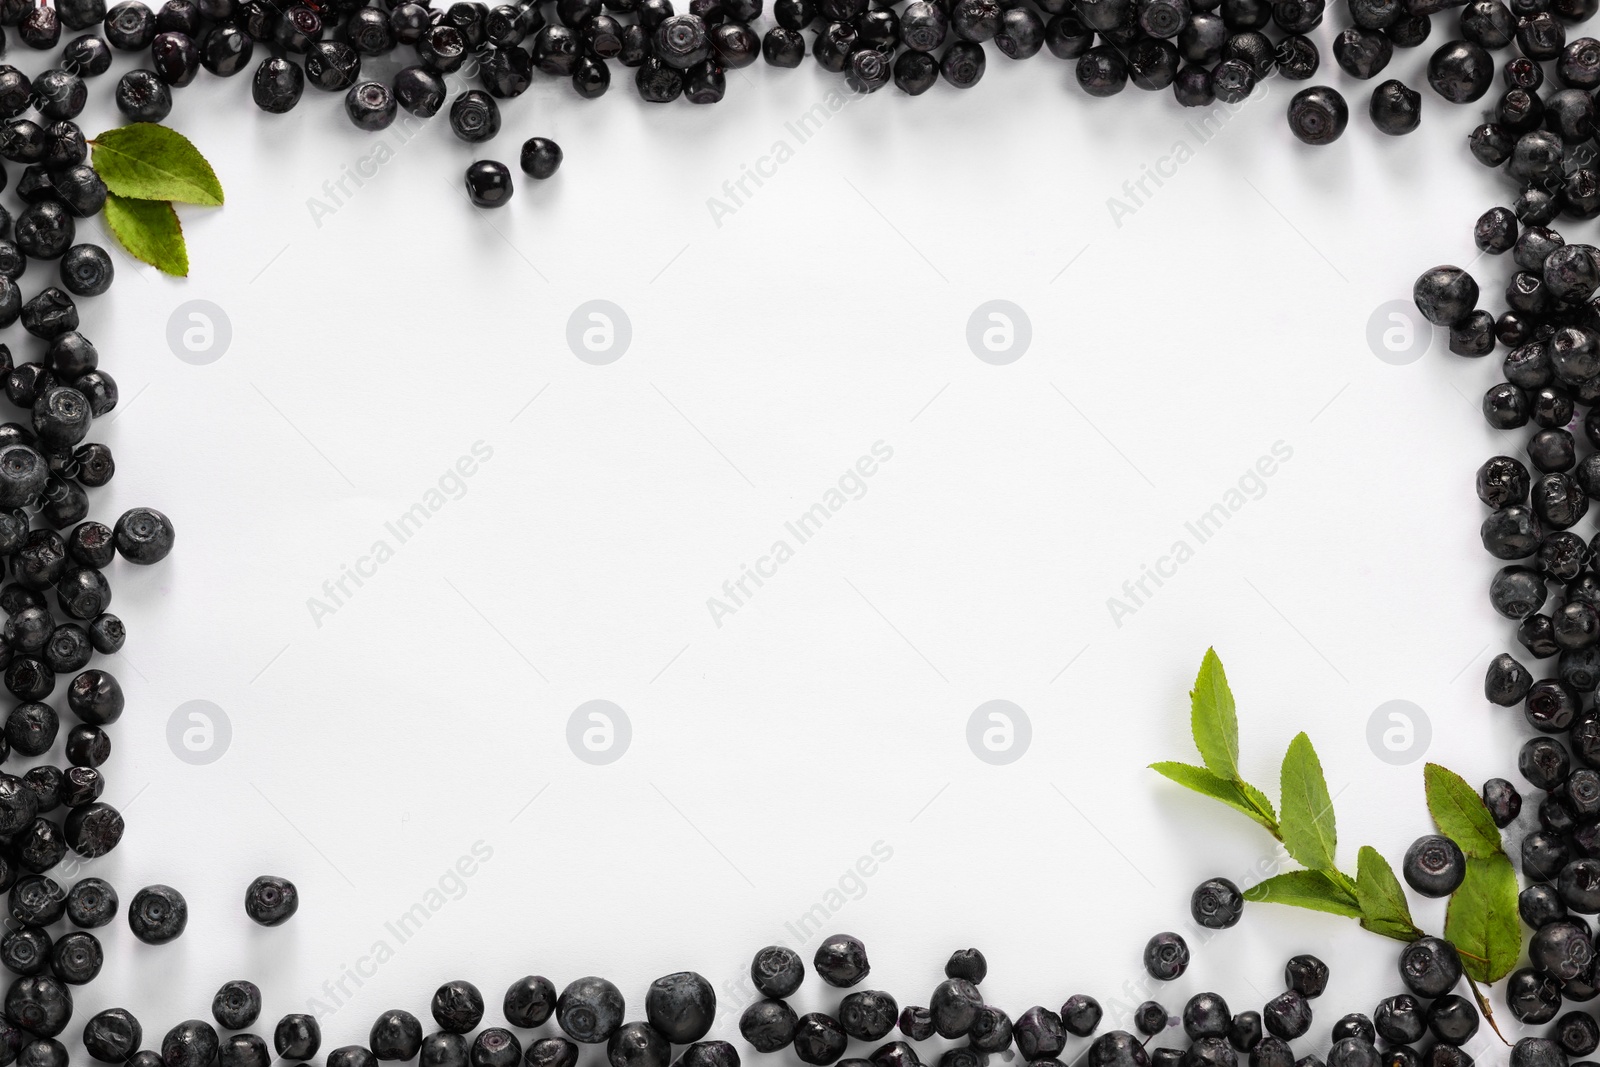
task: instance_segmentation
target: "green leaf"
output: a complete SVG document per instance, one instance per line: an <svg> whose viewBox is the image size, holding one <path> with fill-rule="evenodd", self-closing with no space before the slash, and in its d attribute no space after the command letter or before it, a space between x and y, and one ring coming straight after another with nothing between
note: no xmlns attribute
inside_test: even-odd
<svg viewBox="0 0 1600 1067"><path fill-rule="evenodd" d="M1284 845L1291 856L1305 867L1315 870L1334 871L1337 836L1334 812L1319 759L1307 735L1303 732L1292 739L1282 765L1281 828Z"/></svg>
<svg viewBox="0 0 1600 1067"><path fill-rule="evenodd" d="M170 203L126 198L115 194L108 194L104 209L104 218L111 232L130 254L168 274L186 278L189 266L185 242L179 221Z"/></svg>
<svg viewBox="0 0 1600 1067"><path fill-rule="evenodd" d="M1191 727L1194 740L1206 767L1219 777L1239 781L1238 759L1239 753L1238 725L1234 698L1229 687L1221 661L1213 649L1208 649L1203 659L1194 688L1191 692Z"/></svg>
<svg viewBox="0 0 1600 1067"><path fill-rule="evenodd" d="M1170 780L1187 788L1221 802L1248 816L1272 832L1277 831L1270 804L1253 787L1245 786L1220 777L1207 769L1177 762L1158 762L1150 767ZM1245 793L1247 788L1264 804L1264 811L1252 805L1252 795Z"/></svg>
<svg viewBox="0 0 1600 1067"><path fill-rule="evenodd" d="M1437 764L1429 763L1424 767L1427 805L1440 832L1456 843L1468 857L1489 858L1502 853L1502 837L1479 793L1457 774Z"/></svg>
<svg viewBox="0 0 1600 1067"><path fill-rule="evenodd" d="M1239 781L1235 783L1243 794L1255 805L1258 811L1266 815L1271 822L1271 826L1276 826L1277 814L1271 801L1263 792L1256 787L1246 782Z"/></svg>
<svg viewBox="0 0 1600 1067"><path fill-rule="evenodd" d="M1413 922L1405 894L1390 865L1382 855L1369 846L1363 846L1358 853L1356 892L1361 914L1361 925L1367 930L1389 937L1407 941L1415 940L1420 934Z"/></svg>
<svg viewBox="0 0 1600 1067"><path fill-rule="evenodd" d="M1465 878L1452 896L1447 911L1444 936L1455 945L1461 955L1464 971L1475 981L1492 984L1515 969L1521 947L1518 908L1518 887L1515 872L1509 859L1503 853L1487 857L1468 858Z"/></svg>
<svg viewBox="0 0 1600 1067"><path fill-rule="evenodd" d="M212 167L189 140L172 129L152 123L136 123L106 131L89 143L93 146L92 166L111 192L126 198L189 203L205 206L220 206L224 199L223 190Z"/></svg>
<svg viewBox="0 0 1600 1067"><path fill-rule="evenodd" d="M1321 871L1311 870L1282 872L1245 890L1243 894L1248 901L1284 904L1359 919L1362 913L1357 901L1352 895Z"/></svg>

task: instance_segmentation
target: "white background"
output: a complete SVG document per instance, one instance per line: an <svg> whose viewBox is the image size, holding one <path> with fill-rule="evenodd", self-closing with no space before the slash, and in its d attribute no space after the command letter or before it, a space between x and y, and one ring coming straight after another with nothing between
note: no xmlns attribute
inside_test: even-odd
<svg viewBox="0 0 1600 1067"><path fill-rule="evenodd" d="M1300 146L1282 119L1292 86L1276 79L1201 146L1167 92L1090 101L1049 53L1019 65L993 51L979 87L855 100L800 147L784 125L844 84L815 68L733 72L721 106L643 106L620 66L610 95L587 103L552 79L507 105L501 139L474 151L435 119L318 225L309 201L384 142L350 127L336 98L312 89L288 117L256 113L246 76L182 90L171 120L212 158L229 195L223 210L184 209L194 277L174 282L121 258L114 292L85 306L84 327L122 387L122 409L93 435L113 444L120 468L95 514L147 503L174 517L179 546L162 566L112 575L130 640L111 664L130 694L108 774L130 826L122 849L93 865L124 893L155 880L181 887L192 907L188 935L158 950L109 927L106 975L79 996L79 1016L119 1003L144 1019L149 1046L229 978L253 977L267 993L262 1032L341 977L480 840L494 856L324 1024L328 1047L361 1041L381 1009L425 1010L438 982L466 976L491 1000L521 974L612 977L638 1018L650 978L694 968L724 988L881 840L894 851L828 924L866 939L874 986L921 1004L952 949L976 944L990 957L989 998L1013 1012L1089 991L1125 1026L1148 935L1188 926L1188 892L1206 875L1252 882L1271 844L1251 823L1159 780L1145 764L1192 757L1185 696L1206 646L1219 648L1238 693L1247 773L1275 796L1277 760L1296 731L1310 731L1336 794L1346 863L1368 842L1394 860L1427 825L1419 762L1394 767L1368 749L1367 720L1387 700L1414 701L1433 724L1428 755L1477 781L1513 772L1520 716L1484 704L1481 672L1511 633L1490 611L1471 475L1486 455L1522 446L1485 428L1475 401L1496 371L1435 348L1407 366L1382 362L1367 343L1368 319L1433 263L1473 260L1472 220L1509 194L1464 148L1477 114L1425 95L1422 131L1392 140L1370 129L1365 89L1324 68L1352 100L1351 130L1331 149ZM1160 997L1175 1011L1190 992L1216 987L1240 1010L1276 994L1287 955L1314 950L1334 965L1309 1052L1337 1016L1395 992L1395 946L1342 920L1256 905ZM716 628L705 604L880 439L894 456L753 600ZM1146 606L1116 626L1106 605L1280 440L1294 457ZM320 628L306 606L479 440L494 450L455 499ZM476 212L459 189L469 159L515 157L533 134L557 138L567 160L553 181L523 182L504 211ZM967 748L968 716L992 698L1025 708L1033 742L1019 762L991 767ZM189 700L214 701L231 721L231 747L208 767L185 764L167 746L168 717ZM593 698L625 708L633 738L622 760L592 767L567 747L568 716ZM569 315L594 298L626 309L632 344L607 367L581 362L565 341ZM1032 345L1009 366L984 363L967 347L967 317L992 298L1026 310ZM166 339L174 312L191 299L221 308L232 342L209 366L179 360ZM294 878L305 904L288 927L261 931L240 910L245 883L264 871ZM719 228L705 202L783 138L797 151ZM1106 202L1183 139L1197 152L1119 228ZM1503 285L1503 264L1477 264L1486 290ZM834 1002L813 977L798 1004ZM1415 52L1392 69L1422 86ZM100 128L111 77L94 85ZM731 1012L713 1036L738 1038Z"/></svg>

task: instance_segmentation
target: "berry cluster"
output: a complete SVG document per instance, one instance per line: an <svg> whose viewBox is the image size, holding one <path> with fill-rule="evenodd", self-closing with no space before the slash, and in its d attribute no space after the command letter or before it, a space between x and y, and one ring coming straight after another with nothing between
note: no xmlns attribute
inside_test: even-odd
<svg viewBox="0 0 1600 1067"><path fill-rule="evenodd" d="M1513 203L1485 211L1473 229L1479 251L1514 261L1500 312L1479 306L1481 291L1471 273L1454 266L1435 267L1417 278L1415 304L1428 322L1448 331L1451 352L1481 358L1504 346L1503 376L1482 398L1483 415L1497 431L1529 430L1523 454L1492 456L1476 472L1477 495L1489 511L1479 530L1484 549L1504 564L1490 580L1490 601L1496 612L1517 623L1516 638L1530 659L1551 661L1540 677L1510 652L1497 655L1486 670L1485 697L1496 706L1520 707L1535 735L1521 747L1517 770L1538 795L1537 824L1520 830L1520 866L1529 883L1518 900L1521 918L1529 928L1528 966L1509 976L1507 995L1512 1015L1527 1025L1555 1023L1553 1037L1527 1049L1523 1062L1545 1064L1590 1055L1600 1043L1600 1029L1587 1011L1562 1009L1600 996L1593 931L1584 916L1600 914L1600 711L1593 696L1600 687L1600 536L1586 540L1576 529L1600 494L1600 451L1580 457L1580 439L1600 450L1600 247L1567 240L1555 225L1600 217L1600 172L1595 169L1595 89L1600 86L1600 47L1587 38L1566 44L1561 19L1569 10L1523 12L1513 37L1520 53L1501 64L1504 89L1489 118L1468 137L1472 154L1516 183ZM1406 855L1405 878L1417 892L1445 896L1461 883L1465 865L1459 849L1442 837L1420 839ZM1482 799L1500 828L1512 827L1523 811L1523 797L1511 782L1497 777L1482 785ZM1474 73L1485 88L1495 72L1489 63ZM1544 88L1549 64L1555 84Z"/></svg>

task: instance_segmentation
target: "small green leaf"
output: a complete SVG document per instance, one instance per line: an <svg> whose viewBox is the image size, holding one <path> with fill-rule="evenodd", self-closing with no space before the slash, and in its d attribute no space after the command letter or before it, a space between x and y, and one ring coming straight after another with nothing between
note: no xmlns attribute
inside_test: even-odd
<svg viewBox="0 0 1600 1067"><path fill-rule="evenodd" d="M1281 826L1284 845L1292 857L1308 869L1327 871L1336 870L1335 852L1337 839L1335 817L1320 761L1308 736L1302 732L1292 740L1282 764Z"/></svg>
<svg viewBox="0 0 1600 1067"><path fill-rule="evenodd" d="M1427 805L1440 832L1456 843L1468 857L1488 858L1502 853L1502 841L1500 832L1477 790L1455 773L1437 764L1429 763L1424 769Z"/></svg>
<svg viewBox="0 0 1600 1067"><path fill-rule="evenodd" d="M1244 781L1239 781L1235 783L1247 798L1254 803L1258 811L1266 815L1272 826L1276 825L1277 815L1272 803L1266 795L1256 787Z"/></svg>
<svg viewBox="0 0 1600 1067"><path fill-rule="evenodd" d="M1243 895L1249 901L1275 903L1310 909L1353 918L1360 918L1362 913L1356 899L1321 871L1301 870L1281 873L1245 890Z"/></svg>
<svg viewBox="0 0 1600 1067"><path fill-rule="evenodd" d="M1194 740L1206 767L1221 778L1239 781L1238 759L1239 753L1238 728L1234 698L1229 687L1221 661L1213 649L1208 649L1203 659L1194 688L1191 692L1191 727Z"/></svg>
<svg viewBox="0 0 1600 1067"><path fill-rule="evenodd" d="M1521 947L1518 907L1518 883L1511 862L1503 853L1487 857L1468 858L1465 878L1452 896L1447 910L1444 937L1453 943L1460 953L1464 970L1475 981L1492 984L1515 969Z"/></svg>
<svg viewBox="0 0 1600 1067"><path fill-rule="evenodd" d="M126 198L115 194L108 194L104 209L105 220L111 232L130 254L168 274L186 278L189 267L185 242L179 221L170 203Z"/></svg>
<svg viewBox="0 0 1600 1067"><path fill-rule="evenodd" d="M111 192L126 198L189 203L205 206L221 206L225 197L214 170L191 142L174 130L154 123L136 123L106 131L90 142L93 147L92 165Z"/></svg>
<svg viewBox="0 0 1600 1067"><path fill-rule="evenodd" d="M1415 940L1420 934L1413 922L1406 896L1390 865L1382 855L1369 846L1363 846L1358 853L1356 892L1361 914L1361 925L1370 931L1389 937L1407 941Z"/></svg>
<svg viewBox="0 0 1600 1067"><path fill-rule="evenodd" d="M1160 762L1150 765L1152 769L1174 782L1223 803L1248 816L1273 833L1277 830L1271 811L1271 805L1252 788L1220 777L1207 769L1177 762ZM1253 806L1251 795L1245 793L1244 789L1251 789L1264 805L1264 810Z"/></svg>

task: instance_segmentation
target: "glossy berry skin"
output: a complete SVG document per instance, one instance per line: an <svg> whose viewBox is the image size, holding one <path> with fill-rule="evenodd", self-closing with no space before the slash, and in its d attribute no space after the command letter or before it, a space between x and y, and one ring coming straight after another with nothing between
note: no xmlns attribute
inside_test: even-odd
<svg viewBox="0 0 1600 1067"><path fill-rule="evenodd" d="M1426 936L1408 944L1402 949L1399 959L1400 978L1414 995L1429 999L1440 997L1454 989L1462 977L1461 961L1454 946L1436 937Z"/></svg>
<svg viewBox="0 0 1600 1067"><path fill-rule="evenodd" d="M397 108L395 99L389 88L376 81L365 81L352 86L345 97L345 110L348 118L357 128L371 132L381 131L389 126L394 120Z"/></svg>
<svg viewBox="0 0 1600 1067"><path fill-rule="evenodd" d="M1079 1037L1087 1037L1094 1033L1103 1017L1103 1010L1096 998L1083 994L1074 994L1065 1001L1059 1013L1063 1027L1070 1033Z"/></svg>
<svg viewBox="0 0 1600 1067"><path fill-rule="evenodd" d="M1479 1015L1472 1003L1465 998L1455 994L1449 994L1434 1001L1428 1008L1427 1021L1430 1030L1438 1041L1447 1045L1462 1046L1475 1036L1479 1027Z"/></svg>
<svg viewBox="0 0 1600 1067"><path fill-rule="evenodd" d="M522 172L538 180L547 179L554 175L561 164L563 156L560 146L552 140L542 137L534 137L525 141L521 149L519 161Z"/></svg>
<svg viewBox="0 0 1600 1067"><path fill-rule="evenodd" d="M653 981L646 994L646 1017L650 1026L674 1044L690 1044L700 1040L709 1031L716 1014L716 995L710 983L700 974L685 971L668 975ZM884 1028L885 1035L894 1022L891 1011L889 1027Z"/></svg>
<svg viewBox="0 0 1600 1067"><path fill-rule="evenodd" d="M123 1064L138 1052L143 1036L142 1027L137 1018L124 1009L112 1008L96 1014L85 1025L83 1036L85 1049L92 1058L104 1063Z"/></svg>
<svg viewBox="0 0 1600 1067"><path fill-rule="evenodd" d="M1427 1022L1423 1004L1409 994L1400 994L1384 999L1376 1008L1373 1018L1375 1032L1386 1041L1392 1044L1412 1044L1422 1039L1427 1030Z"/></svg>
<svg viewBox="0 0 1600 1067"><path fill-rule="evenodd" d="M71 215L63 204L55 200L46 200L28 206L17 217L14 230L14 238L18 247L31 258L53 259L61 256L75 241L75 225Z"/></svg>
<svg viewBox="0 0 1600 1067"><path fill-rule="evenodd" d="M1217 994L1206 992L1192 996L1186 1004L1181 1017L1182 1024L1186 1034L1193 1043L1206 1038L1227 1036L1232 1023L1232 1014L1225 1000Z"/></svg>
<svg viewBox="0 0 1600 1067"><path fill-rule="evenodd" d="M74 677L68 688L68 706L81 721L94 726L105 726L115 722L120 718L125 707L125 697L120 685L112 674L98 669L89 669Z"/></svg>
<svg viewBox="0 0 1600 1067"><path fill-rule="evenodd" d="M595 99L607 92L610 86L610 68L604 60L585 54L578 59L571 76L571 81L574 91L583 99ZM520 50L513 49L505 53L508 55L521 55ZM509 93L498 93L492 95L513 95Z"/></svg>
<svg viewBox="0 0 1600 1067"><path fill-rule="evenodd" d="M450 124L452 130L458 138L469 143L480 143L496 136L500 129L501 119L498 105L492 97L480 90L469 90L457 96L450 109Z"/></svg>
<svg viewBox="0 0 1600 1067"><path fill-rule="evenodd" d="M1155 1001L1145 1001L1134 1010L1134 1026L1139 1033L1148 1037L1153 1037L1163 1032L1172 1022L1167 1010L1163 1005Z"/></svg>
<svg viewBox="0 0 1600 1067"><path fill-rule="evenodd" d="M303 94L305 82L304 74L300 66L287 58L274 56L265 58L257 68L252 80L252 97L258 108L270 114L283 114L293 109Z"/></svg>
<svg viewBox="0 0 1600 1067"><path fill-rule="evenodd" d="M200 43L200 66L221 78L230 78L250 65L250 60L256 50L256 42L240 27L223 25L212 28Z"/></svg>
<svg viewBox="0 0 1600 1067"><path fill-rule="evenodd" d="M212 1013L219 1026L228 1030L242 1030L253 1026L259 1017L262 1006L260 989L252 982L240 980L226 982L213 997Z"/></svg>
<svg viewBox="0 0 1600 1067"><path fill-rule="evenodd" d="M1320 54L1315 43L1305 36L1293 35L1280 42L1274 56L1276 69L1283 77L1297 81L1303 81L1313 77L1320 67Z"/></svg>
<svg viewBox="0 0 1600 1067"><path fill-rule="evenodd" d="M787 1047L793 1042L798 1023L798 1016L784 1000L767 998L753 1003L742 1013L739 1024L741 1036L759 1052L766 1053L776 1052Z"/></svg>
<svg viewBox="0 0 1600 1067"><path fill-rule="evenodd" d="M806 46L804 37L799 31L780 27L772 27L762 37L762 57L771 66L787 69L798 67L804 60ZM904 52L896 62L896 85L900 84L901 61L907 56ZM929 61L924 65L933 71L936 78L936 65Z"/></svg>
<svg viewBox="0 0 1600 1067"><path fill-rule="evenodd" d="M119 618L110 614L105 614L91 621L88 628L89 638L96 651L108 655L119 651L125 641L125 630Z"/></svg>
<svg viewBox="0 0 1600 1067"><path fill-rule="evenodd" d="M221 1039L218 1056L218 1067L271 1067L273 1058L265 1043L258 1035L245 1033L231 1035Z"/></svg>
<svg viewBox="0 0 1600 1067"><path fill-rule="evenodd" d="M1414 285L1413 296L1418 309L1430 323L1440 326L1452 326L1464 320L1476 307L1479 294L1477 283L1468 273L1454 266L1439 266L1423 273Z"/></svg>
<svg viewBox="0 0 1600 1067"><path fill-rule="evenodd" d="M1514 822L1520 813L1522 806L1522 798L1511 782L1495 777L1485 782L1482 791L1482 798L1497 826L1502 829Z"/></svg>
<svg viewBox="0 0 1600 1067"><path fill-rule="evenodd" d="M711 45L705 22L698 16L691 13L669 16L654 29L654 42L656 55L666 64L678 70L687 70L705 61L711 55Z"/></svg>
<svg viewBox="0 0 1600 1067"><path fill-rule="evenodd" d="M282 1017L274 1029L273 1045L279 1056L291 1060L309 1060L318 1053L321 1042L320 1024L314 1016L306 1014L291 1014Z"/></svg>
<svg viewBox="0 0 1600 1067"><path fill-rule="evenodd" d="M1556 1042L1569 1057L1583 1057L1593 1053L1600 1044L1600 1025L1593 1016L1581 1011L1572 1011L1563 1015L1557 1020L1554 1033Z"/></svg>
<svg viewBox="0 0 1600 1067"><path fill-rule="evenodd" d="M44 973L48 969L52 942L50 936L44 929L37 927L22 927L11 931L0 938L0 963L17 975L35 975Z"/></svg>
<svg viewBox="0 0 1600 1067"><path fill-rule="evenodd" d="M247 887L244 896L244 910L250 919L261 926L272 927L281 925L293 917L299 906L298 890L292 882L285 878L269 875L257 876Z"/></svg>
<svg viewBox="0 0 1600 1067"><path fill-rule="evenodd" d="M1421 95L1398 80L1391 79L1382 83L1374 89L1369 106L1369 114L1375 128L1386 135L1397 136L1413 132L1421 123Z"/></svg>
<svg viewBox="0 0 1600 1067"><path fill-rule="evenodd" d="M1161 981L1171 981L1181 976L1189 965L1190 953L1186 942L1179 934L1172 932L1163 932L1152 937L1145 946L1143 960L1146 971L1151 977Z"/></svg>
<svg viewBox="0 0 1600 1067"><path fill-rule="evenodd" d="M1191 895L1190 907L1191 915L1198 924L1209 929L1226 929L1236 925L1242 915L1244 900L1236 884L1225 878L1212 878L1200 884Z"/></svg>
<svg viewBox="0 0 1600 1067"><path fill-rule="evenodd" d="M798 954L786 946L769 946L758 951L752 960L750 974L753 985L766 998L781 999L790 996L799 989L804 979L805 971L803 962Z"/></svg>
<svg viewBox="0 0 1600 1067"><path fill-rule="evenodd" d="M82 669L94 656L94 646L87 631L73 622L66 622L50 632L50 641L43 652L46 666L60 675ZM67 761L83 767L89 764L74 756L74 737L68 736L67 741ZM78 749L78 753L86 753L87 749Z"/></svg>
<svg viewBox="0 0 1600 1067"><path fill-rule="evenodd" d="M119 903L115 889L107 882L98 878L91 877L79 880L66 894L65 910L68 920L80 928L93 929L109 924L115 917Z"/></svg>
<svg viewBox="0 0 1600 1067"><path fill-rule="evenodd" d="M993 1054L1008 1050L1013 1042L1013 1025L1008 1015L998 1007L983 1005L978 1009L968 1035L971 1048L979 1054Z"/></svg>
<svg viewBox="0 0 1600 1067"><path fill-rule="evenodd" d="M423 1040L418 1059L419 1067L470 1067L471 1056L469 1042L460 1034L445 1032L438 1032L428 1036Z"/></svg>
<svg viewBox="0 0 1600 1067"><path fill-rule="evenodd" d="M1150 1058L1137 1038L1125 1031L1115 1030L1101 1035L1090 1047L1087 1057L1089 1067L1149 1067Z"/></svg>
<svg viewBox="0 0 1600 1067"><path fill-rule="evenodd" d="M159 123L170 114L172 107L171 89L155 72L145 69L136 69L125 74L118 83L114 96L116 106L129 121Z"/></svg>
<svg viewBox="0 0 1600 1067"><path fill-rule="evenodd" d="M160 945L168 943L180 936L186 927L188 915L186 901L178 891L168 886L157 884L140 889L131 900L128 915L129 925L136 937L147 944Z"/></svg>
<svg viewBox="0 0 1600 1067"><path fill-rule="evenodd" d="M897 1025L902 1034L912 1041L924 1041L933 1037L935 1032L931 1010L921 1006L908 1006L902 1009L897 1021Z"/></svg>
<svg viewBox="0 0 1600 1067"><path fill-rule="evenodd" d="M1560 1067L1567 1062L1566 1056L1557 1043L1547 1038L1533 1037L1523 1037L1513 1046L1509 1060L1511 1067Z"/></svg>
<svg viewBox="0 0 1600 1067"><path fill-rule="evenodd" d="M8 898L8 909L11 917L24 926L39 927L49 926L60 920L66 909L66 897L60 886L51 878L41 875L23 875L11 888Z"/></svg>
<svg viewBox="0 0 1600 1067"><path fill-rule="evenodd" d="M544 1038L532 1042L528 1047L524 1056L524 1067L576 1067L579 1056L578 1046L565 1038ZM723 1042L710 1042L692 1046L686 1050L678 1062L677 1067L723 1067L722 1063L713 1057L705 1057L696 1051L702 1049L707 1045L727 1045ZM737 1067L737 1055L733 1054L731 1067ZM447 1064L436 1064L432 1067L455 1067Z"/></svg>
<svg viewBox="0 0 1600 1067"><path fill-rule="evenodd" d="M91 982L99 973L103 964L103 953L98 939L86 932L78 931L64 935L55 941L51 951L50 964L52 972L60 981L72 985L82 985Z"/></svg>
<svg viewBox="0 0 1600 1067"><path fill-rule="evenodd" d="M982 1003L981 995L973 983L960 979L947 979L936 987L930 998L929 1008L936 1032L942 1037L950 1039L966 1036L976 1016L977 1009Z"/></svg>
<svg viewBox="0 0 1600 1067"><path fill-rule="evenodd" d="M1013 1025L1013 1037L1019 1051L1026 1061L1055 1058L1065 1049L1068 1035L1058 1014L1042 1006L1033 1006L1017 1018ZM931 1018L927 1029L931 1036Z"/></svg>
<svg viewBox="0 0 1600 1067"><path fill-rule="evenodd" d="M520 1067L524 1051L517 1037L508 1030L497 1027L489 1027L479 1032L472 1043L469 1055L470 1067ZM664 1053L658 1063L637 1063L622 1065L613 1061L613 1067L666 1067L667 1057ZM648 1033L659 1050L665 1047L664 1041L642 1024L633 1024Z"/></svg>
<svg viewBox="0 0 1600 1067"><path fill-rule="evenodd" d="M1459 847L1444 835L1432 834L1418 838L1406 851L1401 871L1408 885L1415 891L1425 896L1437 898L1450 895L1461 883L1465 876L1466 860Z"/></svg>
<svg viewBox="0 0 1600 1067"><path fill-rule="evenodd" d="M829 985L839 988L848 988L857 984L869 974L870 967L865 946L860 940L851 936L839 934L826 937L815 952L812 969Z"/></svg>
<svg viewBox="0 0 1600 1067"><path fill-rule="evenodd" d="M375 1056L366 1047L350 1045L334 1049L328 1055L326 1059L327 1067L376 1067L378 1062Z"/></svg>
<svg viewBox="0 0 1600 1067"><path fill-rule="evenodd" d="M1297 991L1290 989L1268 1001L1262 1010L1262 1021L1268 1032L1281 1040L1292 1041L1301 1037L1309 1030L1312 1019L1312 1011L1309 1001Z"/></svg>
<svg viewBox="0 0 1600 1067"><path fill-rule="evenodd" d="M510 171L503 163L490 160L481 160L470 164L465 172L464 185L471 203L480 208L498 208L508 203L514 190Z"/></svg>
<svg viewBox="0 0 1600 1067"><path fill-rule="evenodd" d="M437 72L421 66L410 66L398 71L394 78L393 95L399 106L411 114L425 118L432 117L442 108L447 96L447 88L443 78Z"/></svg>
<svg viewBox="0 0 1600 1067"><path fill-rule="evenodd" d="M59 122L75 118L81 113L87 102L87 89L82 79L72 72L57 68L42 72L32 83L37 99L36 105L44 116Z"/></svg>
<svg viewBox="0 0 1600 1067"><path fill-rule="evenodd" d="M1561 982L1568 982L1584 977L1595 958L1593 944L1587 927L1578 921L1558 920L1544 925L1534 932L1528 944L1529 959L1532 964ZM1542 836L1534 833L1529 838Z"/></svg>
<svg viewBox="0 0 1600 1067"><path fill-rule="evenodd" d="M411 1013L401 1010L390 1010L381 1014L374 1023L369 1034L369 1049L378 1060L408 1061L417 1056L423 1040L423 1033L420 1021Z"/></svg>
<svg viewBox="0 0 1600 1067"><path fill-rule="evenodd" d="M1259 1011L1244 1011L1235 1014L1229 1023L1227 1033L1228 1041L1235 1051L1241 1053L1251 1053L1260 1046L1265 1036L1264 1026Z"/></svg>
<svg viewBox="0 0 1600 1067"><path fill-rule="evenodd" d="M175 531L171 522L163 513L150 508L135 508L127 511L116 521L113 531L117 551L127 562L142 565L151 565L159 562L169 554L175 541Z"/></svg>
<svg viewBox="0 0 1600 1067"><path fill-rule="evenodd" d="M64 68L83 77L93 77L104 73L110 68L111 52L104 39L94 34L85 34L68 43L61 53L61 63Z"/></svg>
<svg viewBox="0 0 1600 1067"><path fill-rule="evenodd" d="M1494 62L1488 51L1479 45L1466 41L1456 40L1441 45L1430 58L1427 70L1428 81L1436 93L1449 102L1459 104L1475 102L1485 94L1493 80Z"/></svg>
<svg viewBox="0 0 1600 1067"><path fill-rule="evenodd" d="M563 990L557 1002L556 1017L562 1031L575 1041L587 1044L603 1043L621 1026L625 1009L625 1000L615 985L605 979L591 976L575 980ZM441 1028L449 1029L442 1021Z"/></svg>
<svg viewBox="0 0 1600 1067"><path fill-rule="evenodd" d="M797 1026L793 1046L796 1055L801 1061L814 1067L825 1067L837 1061L844 1053L848 1045L848 1036L836 1020L826 1014L814 1012L801 1017Z"/></svg>
<svg viewBox="0 0 1600 1067"><path fill-rule="evenodd" d="M515 1026L528 1029L536 1028L544 1024L554 1012L558 993L546 977L529 975L516 981L508 988L503 1001L503 1015L508 1022Z"/></svg>
<svg viewBox="0 0 1600 1067"><path fill-rule="evenodd" d="M958 40L948 45L940 59L940 75L947 83L958 89L973 88L982 78L986 69L986 56L982 45L975 42ZM1122 71L1126 77L1126 66Z"/></svg>
<svg viewBox="0 0 1600 1067"><path fill-rule="evenodd" d="M1074 72L1079 85L1089 96L1106 97L1119 93L1125 88L1128 78L1127 64L1119 51L1109 46L1096 46L1084 52L1078 59Z"/></svg>
<svg viewBox="0 0 1600 1067"><path fill-rule="evenodd" d="M1515 246L1519 233L1518 220L1513 212L1503 206L1487 210L1474 226L1474 240L1480 250L1493 255L1499 255L1511 250Z"/></svg>
<svg viewBox="0 0 1600 1067"><path fill-rule="evenodd" d="M54 1038L63 1032L72 1015L73 999L68 987L55 978L47 976L26 976L15 979L6 993L4 1003L5 1016L10 1021L39 1037Z"/></svg>

